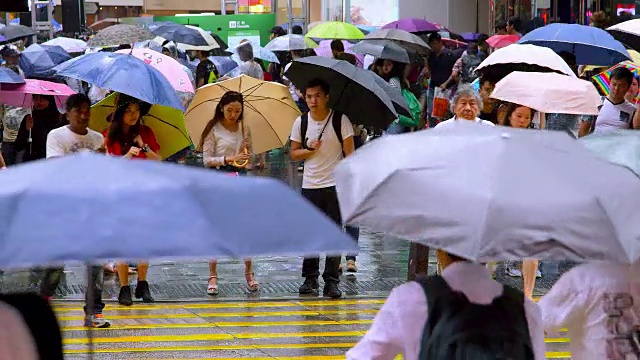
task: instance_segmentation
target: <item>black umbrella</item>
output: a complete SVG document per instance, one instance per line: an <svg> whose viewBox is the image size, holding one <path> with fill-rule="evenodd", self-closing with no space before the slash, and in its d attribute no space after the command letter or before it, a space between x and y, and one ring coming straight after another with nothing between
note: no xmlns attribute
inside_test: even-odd
<svg viewBox="0 0 640 360"><path fill-rule="evenodd" d="M356 67L345 61L315 56L294 61L285 75L298 89L304 89L310 80L316 78L323 79L331 85L329 105L332 109L341 112L348 116L353 123L380 128L385 128L398 117L397 109L402 110L403 115L411 116L407 105L399 91L383 81L376 79L377 75L369 71ZM397 104L391 99L396 99Z"/></svg>
<svg viewBox="0 0 640 360"><path fill-rule="evenodd" d="M422 55L427 55L430 48L428 44L418 36L416 35L401 29L389 28L391 29L383 29L370 33L362 41L377 40L391 40L397 43L404 48L415 52Z"/></svg>
<svg viewBox="0 0 640 360"><path fill-rule="evenodd" d="M31 36L35 35L38 33L31 28L23 25L15 24L10 25L6 26L0 30L0 36L4 37L6 42L10 42Z"/></svg>
<svg viewBox="0 0 640 360"><path fill-rule="evenodd" d="M364 40L351 47L351 51L361 54L366 54L374 56L375 58L389 60L407 64L411 62L408 51L396 43L391 40Z"/></svg>

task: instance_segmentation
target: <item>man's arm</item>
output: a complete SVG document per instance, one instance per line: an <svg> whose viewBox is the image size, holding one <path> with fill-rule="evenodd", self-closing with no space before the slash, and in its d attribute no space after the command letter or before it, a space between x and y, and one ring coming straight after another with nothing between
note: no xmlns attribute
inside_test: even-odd
<svg viewBox="0 0 640 360"><path fill-rule="evenodd" d="M302 144L296 141L292 140L290 142L290 158L294 161L300 161L305 160L311 157L315 154L315 150L305 149L302 148Z"/></svg>

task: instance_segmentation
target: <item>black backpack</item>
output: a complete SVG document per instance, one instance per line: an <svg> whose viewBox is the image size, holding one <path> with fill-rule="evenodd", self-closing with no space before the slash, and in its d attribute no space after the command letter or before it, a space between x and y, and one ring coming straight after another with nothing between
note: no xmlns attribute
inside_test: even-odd
<svg viewBox="0 0 640 360"><path fill-rule="evenodd" d="M343 142L341 128L342 122L342 118L343 114L338 111L333 111L331 122L335 133L340 143L341 149L343 148ZM307 142L306 134L308 129L309 117L308 113L306 113L301 116L301 131L302 149L309 149ZM323 134L325 130L323 127ZM344 158L344 152L343 155Z"/></svg>
<svg viewBox="0 0 640 360"><path fill-rule="evenodd" d="M475 70L483 61L482 57L478 56L472 56L466 53L462 58L462 72L461 77L463 83L470 83L477 79L479 75Z"/></svg>
<svg viewBox="0 0 640 360"><path fill-rule="evenodd" d="M423 332L419 359L460 360L533 360L534 355L524 308L524 293L504 285L504 292L489 305L472 304L463 293L452 290L441 276L432 276L417 279L424 289L428 304L429 316Z"/></svg>

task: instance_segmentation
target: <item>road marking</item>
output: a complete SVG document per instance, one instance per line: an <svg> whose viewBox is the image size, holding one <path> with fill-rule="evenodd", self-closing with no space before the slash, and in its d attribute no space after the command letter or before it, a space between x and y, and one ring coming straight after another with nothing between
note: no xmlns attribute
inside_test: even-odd
<svg viewBox="0 0 640 360"><path fill-rule="evenodd" d="M271 344L249 345L224 345L202 346L175 346L165 347L143 348L125 348L93 349L93 353L129 353L152 352L169 352L192 351L215 351L253 349L302 349L325 348L352 348L356 343L319 343L317 344ZM90 353L90 349L65 349L64 354L83 354Z"/></svg>
<svg viewBox="0 0 640 360"><path fill-rule="evenodd" d="M258 311L242 312L229 312L211 313L189 314L152 314L130 315L111 315L110 312L105 312L108 319L166 319L208 317L256 317L279 316L307 316L330 315L366 314L375 314L379 311L376 309L363 309L361 310L318 310L314 311L308 310L294 311L262 312ZM84 316L59 316L57 320L61 321L84 320Z"/></svg>

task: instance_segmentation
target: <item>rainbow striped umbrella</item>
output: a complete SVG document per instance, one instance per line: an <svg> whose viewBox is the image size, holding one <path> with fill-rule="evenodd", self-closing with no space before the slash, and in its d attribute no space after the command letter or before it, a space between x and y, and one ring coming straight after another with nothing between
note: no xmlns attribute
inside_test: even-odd
<svg viewBox="0 0 640 360"><path fill-rule="evenodd" d="M640 76L640 66L635 63L631 61L623 61L604 71L592 77L602 92L607 96L610 91L610 77L613 70L619 67L625 67L632 71L635 76ZM637 104L640 100L640 97L636 95L635 101Z"/></svg>

